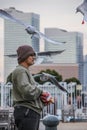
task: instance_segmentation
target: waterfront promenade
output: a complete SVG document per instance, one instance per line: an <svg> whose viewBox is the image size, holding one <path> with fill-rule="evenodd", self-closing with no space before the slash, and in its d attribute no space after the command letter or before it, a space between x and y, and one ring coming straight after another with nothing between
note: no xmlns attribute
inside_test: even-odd
<svg viewBox="0 0 87 130"><path fill-rule="evenodd" d="M87 130L87 122L72 122L64 123L60 122L57 128L57 130ZM39 130L45 130L45 127L41 121Z"/></svg>

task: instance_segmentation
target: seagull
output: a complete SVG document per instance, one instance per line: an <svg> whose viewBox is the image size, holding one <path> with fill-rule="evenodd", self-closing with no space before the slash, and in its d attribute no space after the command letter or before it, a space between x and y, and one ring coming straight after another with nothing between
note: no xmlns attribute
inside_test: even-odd
<svg viewBox="0 0 87 130"><path fill-rule="evenodd" d="M65 51L66 50L58 50L56 51L51 51L39 52L35 52L36 56L50 56L59 54ZM17 57L17 54L6 54L8 55L3 55L6 56L14 58Z"/></svg>
<svg viewBox="0 0 87 130"><path fill-rule="evenodd" d="M83 3L76 8L76 13L80 12L83 16L82 24L84 24L85 20L87 23L87 0L84 0Z"/></svg>
<svg viewBox="0 0 87 130"><path fill-rule="evenodd" d="M61 45L67 42L61 42L53 40L49 38L44 34L43 33L38 31L34 26L27 24L16 18L6 11L1 9L0 10L0 17L4 19L6 19L19 24L25 27L26 32L31 35L31 38L35 37L38 38L44 38L46 41L55 45Z"/></svg>
<svg viewBox="0 0 87 130"><path fill-rule="evenodd" d="M60 85L58 81L56 80L56 76L54 76L50 74L43 72L41 74L37 74L33 75L34 79L36 77L40 77L40 80L45 81L49 80L57 87L62 91L67 93L68 95L68 92L64 87ZM12 72L8 75L7 80L6 84L7 83L9 82L12 83Z"/></svg>
<svg viewBox="0 0 87 130"><path fill-rule="evenodd" d="M60 54L66 50L58 50L56 51L52 51L38 52L34 52L36 53L36 57L35 64L33 65L41 64L44 60L45 57L50 57L54 55ZM17 54L6 54L3 56L7 56L11 58L16 58L17 56Z"/></svg>
<svg viewBox="0 0 87 130"><path fill-rule="evenodd" d="M40 80L45 81L49 80L57 87L62 91L67 93L68 95L68 92L64 87L60 85L58 81L56 80L56 76L54 76L50 74L43 72L40 74L38 74L34 75L34 78L38 76L40 77Z"/></svg>

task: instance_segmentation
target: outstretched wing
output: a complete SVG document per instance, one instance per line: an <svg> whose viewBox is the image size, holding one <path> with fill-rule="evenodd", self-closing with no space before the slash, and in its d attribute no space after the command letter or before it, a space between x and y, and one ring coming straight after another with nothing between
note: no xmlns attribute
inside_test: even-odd
<svg viewBox="0 0 87 130"><path fill-rule="evenodd" d="M67 43L65 42L61 42L53 40L52 39L47 37L47 36L40 32L40 36L43 37L44 37L44 38L47 42L52 43L56 45L61 45Z"/></svg>
<svg viewBox="0 0 87 130"><path fill-rule="evenodd" d="M39 56L51 56L55 55L60 54L66 50L60 50L58 51L51 51L39 52L36 54Z"/></svg>
<svg viewBox="0 0 87 130"><path fill-rule="evenodd" d="M64 88L64 87L60 85L58 81L57 81L55 77L50 77L50 80L61 90L67 93L69 92Z"/></svg>
<svg viewBox="0 0 87 130"><path fill-rule="evenodd" d="M42 63L43 61L44 63L44 57L40 57L36 58L34 65L38 65Z"/></svg>
<svg viewBox="0 0 87 130"><path fill-rule="evenodd" d="M0 9L0 17L2 17L4 19L11 20L9 21L15 22L19 24L24 26L26 31L27 31L28 34L32 35L32 37L42 38L40 37L42 37L47 41L54 44L60 45L65 43L66 42L61 42L53 40L49 38L42 33L37 30L36 29L35 27L30 25L26 24L20 20L14 17L10 14L4 10Z"/></svg>
<svg viewBox="0 0 87 130"><path fill-rule="evenodd" d="M34 66L35 65L40 64L46 59L43 59L47 56L51 57L51 56L59 54L63 52L65 50L62 50L58 51L52 51L40 52L36 53L36 58ZM17 54L8 54L3 56L7 56L11 58L16 58L17 56Z"/></svg>
<svg viewBox="0 0 87 130"><path fill-rule="evenodd" d="M3 56L7 56L12 58L16 58L17 56L17 54L8 54Z"/></svg>
<svg viewBox="0 0 87 130"><path fill-rule="evenodd" d="M43 73L43 75L48 77L53 83L54 84L61 90L67 93L69 92L63 87L62 87L56 79L55 76L45 73Z"/></svg>
<svg viewBox="0 0 87 130"><path fill-rule="evenodd" d="M0 9L0 17L3 17L1 18L6 19L19 24L25 26L27 29L28 25L24 23L20 20L13 17L11 14L7 13L7 11Z"/></svg>
<svg viewBox="0 0 87 130"><path fill-rule="evenodd" d="M42 52L38 52L36 53L38 57L39 56L50 56L59 54L65 51L66 50L60 50L58 51L50 51ZM6 54L8 55L3 55L6 56L14 58L17 57L17 54Z"/></svg>
<svg viewBox="0 0 87 130"><path fill-rule="evenodd" d="M54 76L50 74L42 72L44 73L40 74L35 74L37 75L33 77L41 76L40 77L40 78L42 81L46 81L49 80L55 85L62 91L68 93L68 92L64 87L60 85L58 81L56 80L55 76Z"/></svg>

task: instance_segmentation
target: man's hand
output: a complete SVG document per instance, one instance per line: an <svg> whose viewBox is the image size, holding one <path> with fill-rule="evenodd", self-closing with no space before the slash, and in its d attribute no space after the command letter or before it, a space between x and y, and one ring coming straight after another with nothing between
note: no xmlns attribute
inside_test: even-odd
<svg viewBox="0 0 87 130"><path fill-rule="evenodd" d="M43 103L45 103L45 105L47 105L51 103L54 103L54 101L50 93L48 92L43 92L40 97Z"/></svg>

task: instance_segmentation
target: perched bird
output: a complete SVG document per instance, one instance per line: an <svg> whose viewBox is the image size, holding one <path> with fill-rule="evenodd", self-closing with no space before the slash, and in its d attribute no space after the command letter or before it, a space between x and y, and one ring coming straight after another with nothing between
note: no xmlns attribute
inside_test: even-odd
<svg viewBox="0 0 87 130"><path fill-rule="evenodd" d="M84 25L85 20L87 23L87 0L84 0L83 3L76 8L76 13L79 12L83 15L82 25L83 23Z"/></svg>
<svg viewBox="0 0 87 130"><path fill-rule="evenodd" d="M49 80L62 91L68 93L68 92L64 87L60 85L58 81L57 82L56 77L50 74L42 72L42 74L38 74L34 75L34 78L38 76L40 77L40 80L45 81Z"/></svg>
<svg viewBox="0 0 87 130"><path fill-rule="evenodd" d="M16 18L7 12L7 11L0 9L0 17L3 17L1 18L6 19L19 24L25 27L25 29L27 32L27 33L31 35L31 38L35 37L38 38L45 38L43 39L50 43L56 44L57 45L61 45L65 43L66 42L61 42L53 40L49 38L44 34L43 33L38 31L35 27L27 24Z"/></svg>
<svg viewBox="0 0 87 130"><path fill-rule="evenodd" d="M36 52L36 59L35 64L39 64L43 62L45 57L50 57L54 55L60 54L66 50L59 50L57 51L52 51L40 52ZM3 56L7 56L11 58L16 58L17 56L17 54L7 54Z"/></svg>

